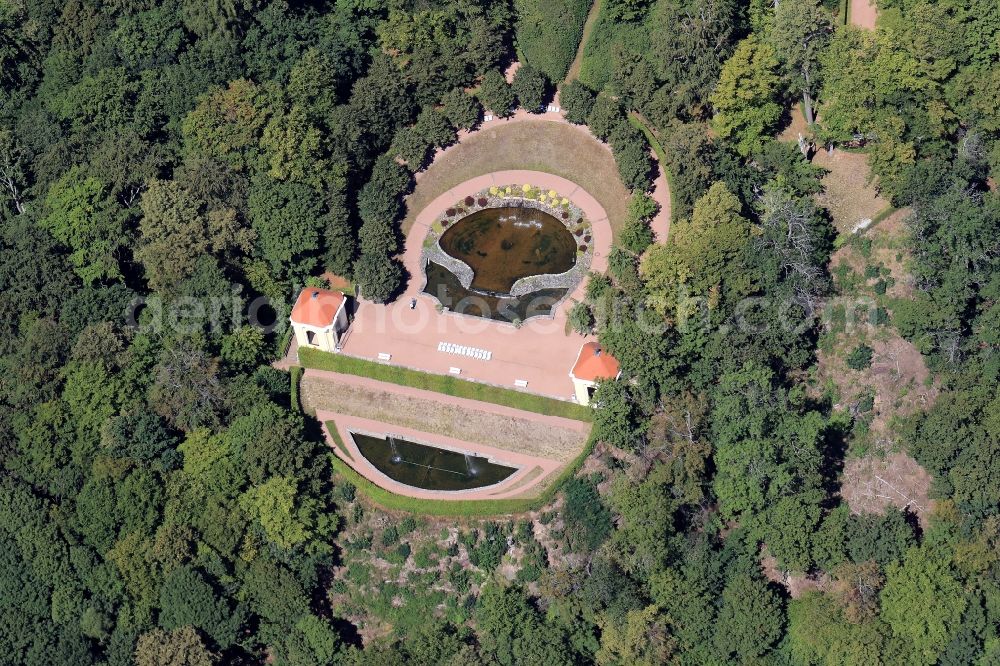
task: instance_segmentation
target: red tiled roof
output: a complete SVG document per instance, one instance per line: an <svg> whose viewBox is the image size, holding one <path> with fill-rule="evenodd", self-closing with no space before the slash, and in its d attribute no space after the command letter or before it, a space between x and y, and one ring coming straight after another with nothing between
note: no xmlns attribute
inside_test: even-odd
<svg viewBox="0 0 1000 666"><path fill-rule="evenodd" d="M620 371L619 363L614 357L607 353L602 351L601 347L595 342L589 342L582 346L572 373L575 378L586 381L596 381L600 379L613 379L617 377Z"/></svg>
<svg viewBox="0 0 1000 666"><path fill-rule="evenodd" d="M330 326L333 322L335 317L345 298L344 293L324 289L307 287L301 291L291 313L292 322L322 328Z"/></svg>

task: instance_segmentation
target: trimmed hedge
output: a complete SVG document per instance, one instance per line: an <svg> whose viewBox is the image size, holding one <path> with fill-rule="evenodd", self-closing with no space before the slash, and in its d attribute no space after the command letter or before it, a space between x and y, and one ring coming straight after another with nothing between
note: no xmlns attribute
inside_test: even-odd
<svg viewBox="0 0 1000 666"><path fill-rule="evenodd" d="M606 3L603 7L588 41L584 46L584 51L579 80L597 92L603 91L612 79L615 59L613 54L619 49L629 53L640 55L648 51L650 38L648 29L644 21L625 21L615 19L609 7L611 3Z"/></svg>
<svg viewBox="0 0 1000 666"><path fill-rule="evenodd" d="M550 81L557 82L564 79L574 59L583 33L583 29L591 4L590 0L515 0L517 19L515 31L518 48L525 61L544 73Z"/></svg>
<svg viewBox="0 0 1000 666"><path fill-rule="evenodd" d="M577 404L469 381L450 376L432 374L317 350L302 347L299 351L299 360L304 367L366 377L400 385L437 392L447 395L501 405L532 412L590 422L593 418L593 409Z"/></svg>
<svg viewBox="0 0 1000 666"><path fill-rule="evenodd" d="M651 147L658 158L659 166L662 170L667 181L668 190L673 191L673 185L671 181L671 175L665 151L661 143L648 126L639 118L635 112L632 112L627 115L628 121L642 132Z"/></svg>
<svg viewBox="0 0 1000 666"><path fill-rule="evenodd" d="M292 366L290 369L290 404L293 411L300 413L303 411L300 399L299 386L304 369L300 366Z"/></svg>
<svg viewBox="0 0 1000 666"><path fill-rule="evenodd" d="M378 486L357 472L335 454L330 453L331 463L335 470L356 487L357 491L374 503L385 509L425 515L463 517L482 517L523 513L536 510L549 503L565 482L574 476L592 451L594 442L591 437L582 451L549 485L539 497L531 499L465 500L432 500L399 495ZM328 423L327 427L334 439L335 445L342 450L347 450L333 424Z"/></svg>

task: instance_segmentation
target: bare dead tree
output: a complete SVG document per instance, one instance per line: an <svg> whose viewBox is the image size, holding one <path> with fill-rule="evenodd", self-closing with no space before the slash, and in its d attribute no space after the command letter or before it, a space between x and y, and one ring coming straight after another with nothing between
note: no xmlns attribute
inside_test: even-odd
<svg viewBox="0 0 1000 666"><path fill-rule="evenodd" d="M7 193L16 211L20 214L26 210L22 195L22 192L26 178L24 170L24 157L16 143L10 130L3 128L0 132L0 185Z"/></svg>

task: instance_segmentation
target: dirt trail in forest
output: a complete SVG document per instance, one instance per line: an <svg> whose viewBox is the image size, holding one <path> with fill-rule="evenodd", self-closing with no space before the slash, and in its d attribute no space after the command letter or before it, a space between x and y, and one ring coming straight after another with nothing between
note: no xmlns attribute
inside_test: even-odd
<svg viewBox="0 0 1000 666"><path fill-rule="evenodd" d="M871 30L875 29L877 17L877 11L874 0L850 0L849 15L849 22L854 26Z"/></svg>
<svg viewBox="0 0 1000 666"><path fill-rule="evenodd" d="M582 66L582 62L586 45L589 39L592 34L601 10L603 6L603 0L594 0L585 22L581 38L577 52L568 72L566 77L565 82L569 82L575 80L579 75Z"/></svg>

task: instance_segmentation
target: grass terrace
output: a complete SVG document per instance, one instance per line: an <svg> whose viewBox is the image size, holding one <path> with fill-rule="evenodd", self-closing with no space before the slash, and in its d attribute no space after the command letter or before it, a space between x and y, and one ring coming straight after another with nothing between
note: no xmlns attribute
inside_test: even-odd
<svg viewBox="0 0 1000 666"><path fill-rule="evenodd" d="M469 381L450 376L426 373L414 370L306 348L299 348L299 360L303 367L365 377L381 381L514 408L536 413L567 418L590 423L594 413L591 408L572 403L527 393Z"/></svg>

